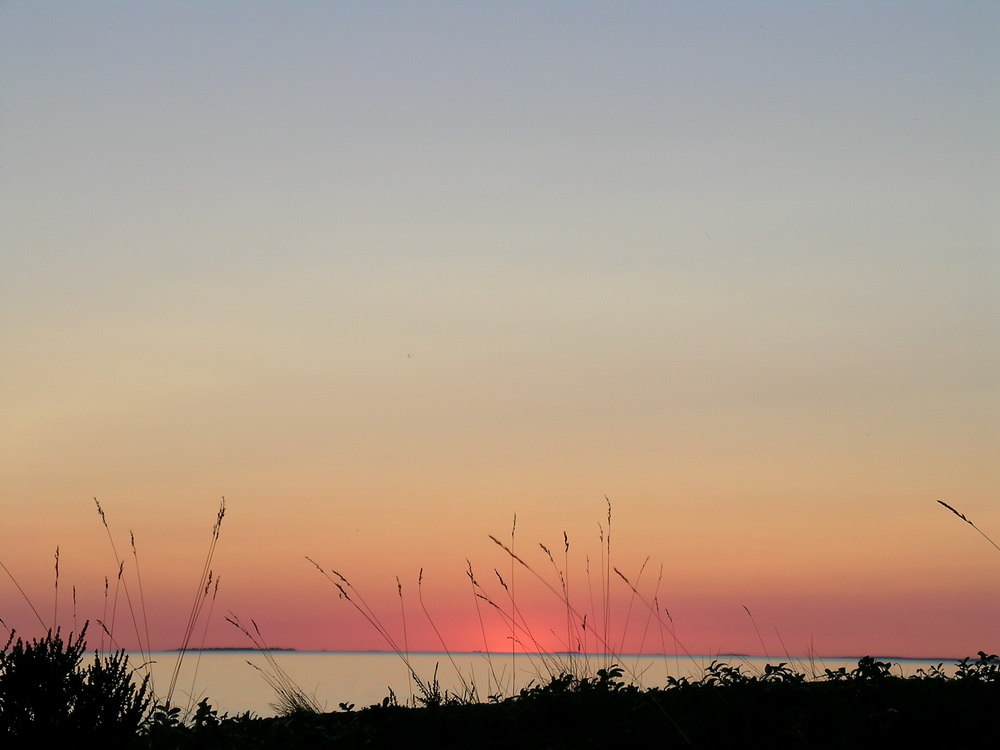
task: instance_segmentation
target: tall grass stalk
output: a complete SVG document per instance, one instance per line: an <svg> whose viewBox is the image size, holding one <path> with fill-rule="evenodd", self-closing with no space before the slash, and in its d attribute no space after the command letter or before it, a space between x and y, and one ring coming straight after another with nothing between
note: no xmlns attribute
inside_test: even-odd
<svg viewBox="0 0 1000 750"><path fill-rule="evenodd" d="M54 595L53 618L53 624L58 623L59 582L59 546L57 545L54 556Z"/></svg>
<svg viewBox="0 0 1000 750"><path fill-rule="evenodd" d="M134 534L130 529L130 542L135 568L136 579L138 586L143 629L147 651L143 656L148 658L148 652L150 647L150 643L147 613L144 597L144 588L142 584L141 572L138 557Z"/></svg>
<svg viewBox="0 0 1000 750"><path fill-rule="evenodd" d="M151 650L144 592L134 531L129 530L129 542L135 567L139 614L133 604L125 569L125 560L120 557L105 512L98 499L93 499L105 530L118 567L114 596L110 597L109 579L105 576L104 607L104 618L97 621L102 631L100 649L104 649L105 635L113 648L122 649L114 634L117 612L119 591L124 591L137 642L137 648L147 669L147 674L151 681L152 675L148 668ZM172 674L165 702L169 705L173 697L183 659L188 649L193 631L212 580L212 574L209 568L206 575L204 570L199 585L204 585L204 595L197 598L191 612ZM212 532L212 539L205 565L207 570L213 556L225 510L225 499L223 497ZM111 609L109 620L108 615L109 596ZM188 713L192 710L189 704Z"/></svg>
<svg viewBox="0 0 1000 750"><path fill-rule="evenodd" d="M515 645L519 644L527 648L525 641L534 641L533 636L524 624L518 622L516 618L512 618L511 613L499 604L476 582L478 590L476 594L477 599L484 601L494 609L505 625L510 627L515 636L507 636L507 640L512 640ZM509 589L502 575L494 568L493 573L510 600ZM516 635L519 627L524 641ZM520 616L515 603L513 611ZM491 650L487 645L487 651Z"/></svg>
<svg viewBox="0 0 1000 750"><path fill-rule="evenodd" d="M587 580L590 609L589 611L592 615L598 611L595 605L593 579L590 562L590 555L585 555L585 571ZM581 627L584 637L584 644L583 651L587 654L590 650L587 638L587 617L585 614L581 622Z"/></svg>
<svg viewBox="0 0 1000 750"><path fill-rule="evenodd" d="M109 580L107 576L104 576L104 589L102 615L100 619L97 620L102 627L102 634L99 648L103 651L104 645L104 633L105 629L103 624L107 619L109 596Z"/></svg>
<svg viewBox="0 0 1000 750"><path fill-rule="evenodd" d="M562 641L565 652L582 651L579 635L574 632L574 623L572 613L569 608L565 608L566 628L565 639L555 636ZM546 555L558 579L562 597L566 602L570 601L569 589L567 579L568 572L557 565L550 549L540 542L539 546ZM568 537L564 531L564 549L568 549Z"/></svg>
<svg viewBox="0 0 1000 750"><path fill-rule="evenodd" d="M488 683L487 696L495 695L492 690L496 689L499 695L501 688L501 683L496 674L491 654L491 650L487 636L480 603L481 599L488 601L484 595L479 591L480 587L475 577L470 559L466 559L467 567L467 576L471 583L475 608L483 640L484 653L488 666Z"/></svg>
<svg viewBox="0 0 1000 750"><path fill-rule="evenodd" d="M570 545L567 532L563 530L563 569L564 573L560 578L564 594L567 600L571 600L570 593L570 586L569 551ZM571 612L568 607L565 610L567 634L567 641L571 642L575 638L577 646L576 651L582 651L582 641L579 630L575 625Z"/></svg>
<svg viewBox="0 0 1000 750"><path fill-rule="evenodd" d="M338 590L339 596L350 604L372 627L406 667L409 679L416 686L420 696L411 695L411 703L416 702L426 705L435 705L447 700L456 700L460 702L474 702L478 700L478 691L473 682L463 674L424 601L422 593L423 569L418 574L418 597L421 608L461 684L461 695L446 696L441 693L435 676L429 680L420 677L412 663L406 641L402 647L360 592L355 588L345 576L333 569L325 569L309 556L305 558ZM469 574L477 598L487 602L501 613L505 620L510 620L510 614L503 610L484 593L472 573L470 563ZM500 687L501 683L490 660L490 678ZM402 587L397 578L397 594L402 602ZM512 625L515 638L519 626L516 620ZM486 642L485 628L482 634ZM405 621L405 606L403 610Z"/></svg>
<svg viewBox="0 0 1000 750"><path fill-rule="evenodd" d="M28 596L17 580L6 566L1 561L0 566L14 584L36 618L43 629L48 627Z"/></svg>
<svg viewBox="0 0 1000 750"><path fill-rule="evenodd" d="M618 650L620 652L624 651L625 641L629 625L631 619L631 615L636 596L635 591L640 584L643 573L649 561L649 557L647 557L642 564L636 578L636 583L635 587L631 587L633 592L630 597L626 612L625 623L622 629L621 640ZM625 580L625 577L616 566L613 571ZM641 651L641 645L639 650Z"/></svg>
<svg viewBox="0 0 1000 750"><path fill-rule="evenodd" d="M118 569L118 577L116 585L116 591L109 632L113 634L117 604L117 593L119 585L124 590L139 650L144 655L150 651L148 642L144 644L140 631L127 580L124 575L124 561L119 554L104 511L98 499L94 497L96 508L106 532Z"/></svg>
<svg viewBox="0 0 1000 750"><path fill-rule="evenodd" d="M578 621L584 623L584 616L574 607L572 603L564 598L562 592L555 587L543 576L509 548L495 537L490 535L490 539L498 546L505 551L510 558L528 571L557 597L564 606L568 607L573 617ZM620 662L620 655L615 645L610 639L608 632L600 633L594 631L594 638L602 649L602 657L605 663ZM533 643L540 657L552 656L551 652L543 648L538 640L533 638ZM610 622L610 605L608 601L604 601L602 605L602 610L605 617L605 622ZM602 569L602 586L609 587L611 581L606 578ZM607 539L602 530L602 544ZM606 567L607 558L603 558L602 565ZM602 545L602 551L608 548ZM606 596L605 600L611 598Z"/></svg>
<svg viewBox="0 0 1000 750"><path fill-rule="evenodd" d="M651 624L654 622L653 614L655 610L651 608L647 612L640 641L638 653L643 653ZM663 576L663 566L661 563L657 580L653 595L654 606L658 602L658 598ZM665 631L662 627L658 627L658 631L660 636L660 646L662 654L666 655L665 641L663 636ZM631 608L634 601L634 594L629 606ZM638 659L636 668L632 671L636 671L638 667ZM642 567L645 568L645 562Z"/></svg>
<svg viewBox="0 0 1000 750"><path fill-rule="evenodd" d="M413 666L407 649L401 648L390 632L383 624L380 619L367 603L364 598L343 575L332 569L328 571L307 555L305 559L311 563L325 578L337 588L340 597L352 605L374 629L403 663L407 669L410 677L424 696L428 697L428 685L420 679ZM398 590L401 596L401 586Z"/></svg>
<svg viewBox="0 0 1000 750"><path fill-rule="evenodd" d="M941 500L937 500L938 503L950 511L955 515L974 529L995 548L1000 552L1000 547L986 534L980 529L971 520L947 503Z"/></svg>
<svg viewBox="0 0 1000 750"><path fill-rule="evenodd" d="M389 632L383 625L380 620L361 595L342 574L333 569L328 572L315 561L307 555L306 559L329 581L338 589L340 597L344 599L354 607L369 623L397 655L401 656L408 667L410 662L407 652L400 648Z"/></svg>
<svg viewBox="0 0 1000 750"><path fill-rule="evenodd" d="M516 652L515 646L520 645L526 651L545 652L544 648L531 630L530 624L519 608L513 595L513 590L507 583L498 570L494 568L494 573L510 604L510 613L507 612L486 595L486 600L494 604L496 609L511 627L512 657L512 673L514 669L513 657ZM523 637L518 637L519 630Z"/></svg>
<svg viewBox="0 0 1000 750"><path fill-rule="evenodd" d="M177 685L182 662L190 646L197 622L208 595L209 584L212 578L211 564L220 535L221 525L226 511L225 496L221 500L216 520L212 528L211 539L194 599L172 674L165 702L170 703Z"/></svg>
<svg viewBox="0 0 1000 750"><path fill-rule="evenodd" d="M669 653L674 654L674 673L680 675L680 661L678 641L676 633L676 626L668 608L664 607L663 611L667 618L669 625L667 629L670 633L673 640L673 648ZM660 609L660 604L658 596L654 596L651 614L658 616ZM660 627L661 639L661 643L663 643L663 653L668 654L663 637L663 632L664 628Z"/></svg>
<svg viewBox="0 0 1000 750"><path fill-rule="evenodd" d="M604 638L605 644L609 644L611 632L611 545L612 519L612 506L610 500L605 496L607 507L607 526L605 542L607 551L602 547L602 554L605 554L603 567L604 581ZM610 658L610 653L605 652L605 659Z"/></svg>
<svg viewBox="0 0 1000 750"><path fill-rule="evenodd" d="M422 594L423 568L419 570L418 583L418 598L421 608L439 641L443 650L462 684L463 692L464 697L469 700L474 700L475 694L475 690L471 687L463 676L444 640L439 631L424 602Z"/></svg>
<svg viewBox="0 0 1000 750"><path fill-rule="evenodd" d="M511 559L510 564L509 579L510 583L509 587L505 584L499 572L496 573L497 577L510 598L511 608L510 622L511 628L511 674L513 679L516 672L516 646L517 642L516 625L516 620L517 612L515 604L514 591L515 570L514 561L516 558L513 553L515 546L515 542L516 522L517 518L516 513L513 513L510 538Z"/></svg>
<svg viewBox="0 0 1000 750"><path fill-rule="evenodd" d="M408 635L406 619L405 606L400 578L396 575L397 591L400 607L400 613L403 632L403 647L408 660L409 657ZM408 670L408 686L410 703L412 703L414 698L412 674Z"/></svg>
<svg viewBox="0 0 1000 750"><path fill-rule="evenodd" d="M763 652L766 658L770 661L770 656L766 645L761 635L755 619L750 610L745 604L743 607L750 619L759 641L762 647Z"/></svg>
<svg viewBox="0 0 1000 750"><path fill-rule="evenodd" d="M634 586L629 579L615 566L614 571L626 584L632 592L629 601L622 636L621 650L624 651L624 645L634 604L639 595L638 590L642 576L649 561L648 556L644 561L636 577L636 582ZM637 652L639 654L643 653L650 626L654 619L655 607L649 607L646 616ZM663 570L661 565L659 577L654 593L654 602L657 601ZM639 661L637 657L634 667L630 670L632 674L639 675ZM661 644L663 641L663 627L659 627Z"/></svg>
<svg viewBox="0 0 1000 750"><path fill-rule="evenodd" d="M701 664L677 636L673 623L673 619L668 610L664 608L664 612L668 619L665 622L659 613L659 604L657 599L655 605L647 600L629 581L622 576L623 579L635 595L638 600L650 611L660 627L664 629L672 635L674 643L674 652L675 656L681 652L685 654L696 667ZM680 672L678 663L677 673Z"/></svg>
<svg viewBox="0 0 1000 750"><path fill-rule="evenodd" d="M202 648L207 640L207 633L218 592L220 577L215 577L213 586L212 579L212 572L210 571L209 578L203 596L208 597L209 588L212 588L212 594L209 600L209 610L204 620L201 642ZM190 694L192 705L194 700L195 688L200 667L203 650L198 649L194 667L192 673ZM190 713L191 706L189 704L188 711Z"/></svg>

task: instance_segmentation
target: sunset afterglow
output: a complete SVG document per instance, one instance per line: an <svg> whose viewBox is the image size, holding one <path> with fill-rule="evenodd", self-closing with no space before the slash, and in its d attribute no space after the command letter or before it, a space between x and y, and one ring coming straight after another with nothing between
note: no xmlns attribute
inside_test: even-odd
<svg viewBox="0 0 1000 750"><path fill-rule="evenodd" d="M255 622L269 645L308 650L512 650L958 657L999 649L1000 553L985 536L1000 540L1000 170L1000 4L968 2L340 3L8 1L0 4L0 564L0 621L24 636L102 622L118 646L178 648L194 610L193 646L247 645L227 616ZM209 562L222 497L226 512Z"/></svg>

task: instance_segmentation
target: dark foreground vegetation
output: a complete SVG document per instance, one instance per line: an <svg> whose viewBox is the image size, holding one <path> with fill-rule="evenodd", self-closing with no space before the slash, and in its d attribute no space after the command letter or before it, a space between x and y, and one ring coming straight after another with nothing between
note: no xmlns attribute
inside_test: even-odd
<svg viewBox="0 0 1000 750"><path fill-rule="evenodd" d="M286 714L266 719L249 714L219 715L205 699L187 719L179 709L156 701L145 679L137 679L124 652L86 658L85 632L64 641L58 630L30 643L11 636L0 655L0 746L7 748L43 748L59 742L107 748L594 748L618 747L711 748L740 744L777 748L840 748L943 745L957 748L988 741L1000 701L1000 657L983 653L960 661L951 675L938 667L905 679L892 673L891 664L864 657L853 670L829 670L811 679L784 664L767 666L762 673L745 673L742 668L715 661L699 679L672 679L662 687L640 688L623 679L622 669L613 666L586 677L563 674L507 697L477 703L440 691L436 682L424 683L415 706L400 705L392 694L379 704L360 709L342 703L340 712L319 713L285 700Z"/></svg>
<svg viewBox="0 0 1000 750"><path fill-rule="evenodd" d="M436 678L427 681L410 671L419 693L405 706L392 695L365 709L342 703L340 711L325 713L274 664L254 622L249 630L234 617L229 619L261 652L274 671L262 675L275 690L277 717L219 714L206 699L187 712L170 703L177 672L163 701L154 694L142 664L132 665L124 651L88 654L85 630L64 640L58 628L28 643L12 632L0 654L0 750L45 750L60 746L129 750L356 748L501 748L511 750L554 748L801 748L990 747L996 743L996 717L1000 712L1000 656L980 652L945 671L941 665L906 678L893 673L892 664L864 656L854 669L841 668L807 676L784 663L747 673L739 666L714 661L700 678L671 678L662 686L639 687L617 665L584 674L549 669L550 677L511 694L479 700L474 686L464 685L460 695L441 690ZM346 578L313 563L408 665L407 657ZM219 588L210 566L225 510L222 500L198 591L204 592L193 608L181 651L188 650L202 603ZM607 526L601 526L604 594L613 570L664 628L654 594L651 604L611 562L611 504L608 500ZM547 547L540 545L559 576L559 588L546 583L566 608L567 621L578 612L570 603L566 577ZM507 545L491 537L511 558L545 583L545 579ZM504 611L475 580L470 564L468 573L477 598ZM125 562L118 556L101 504L94 499L118 563L120 583ZM965 516L939 499L939 503L1000 548ZM144 619L131 612L137 635ZM519 623L509 614L512 635ZM58 547L55 567L58 604Z"/></svg>

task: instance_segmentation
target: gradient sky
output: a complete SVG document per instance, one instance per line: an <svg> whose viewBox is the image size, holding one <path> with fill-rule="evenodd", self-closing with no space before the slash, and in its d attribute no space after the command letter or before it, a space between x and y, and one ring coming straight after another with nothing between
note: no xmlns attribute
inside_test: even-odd
<svg viewBox="0 0 1000 750"><path fill-rule="evenodd" d="M134 600L139 589L128 533L133 530L152 648L178 647L195 598L221 496L228 505L211 570L222 581L195 643L245 645L224 615L256 620L269 644L309 649L382 649L386 644L304 557L344 574L400 640L399 576L410 649L439 649L417 594L452 650L484 648L475 602L481 603L488 648L509 649L509 626L470 588L466 560L497 607L511 609L494 569L504 576L538 646L566 644L566 612L558 596L488 539L505 540L531 568L559 589L557 572L537 544L546 544L568 576L572 604L598 637L607 564L607 495L613 505L610 562L637 586L640 600L611 572L609 642L616 649L956 656L999 648L1000 552L935 500L948 502L1000 540L1000 5L993 2L344 2L4 2L0 3L0 504L0 558L47 624L110 618L103 594L107 575L113 600L117 562L92 498L101 501ZM0 619L27 636L41 629L11 578L0 578ZM113 627L120 644L135 645L122 593ZM645 623L653 598L676 630Z"/></svg>

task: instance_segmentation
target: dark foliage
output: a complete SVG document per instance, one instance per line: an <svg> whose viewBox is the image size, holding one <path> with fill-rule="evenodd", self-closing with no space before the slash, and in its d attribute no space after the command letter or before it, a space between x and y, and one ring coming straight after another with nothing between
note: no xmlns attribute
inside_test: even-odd
<svg viewBox="0 0 1000 750"><path fill-rule="evenodd" d="M981 653L979 659L960 662L955 677L946 676L940 668L908 679L891 674L890 665L865 656L854 670L829 671L824 679L810 680L783 664L767 666L761 674L746 674L738 667L715 661L700 679L673 680L663 688L642 689L622 680L622 671L614 666L583 679L563 673L546 684L531 685L512 698L473 704L450 695L417 707L400 706L392 698L364 709L321 714L304 712L276 718L223 717L171 729L170 744L157 744L157 732L149 733L150 747L201 748L504 748L575 749L641 746L664 748L730 748L737 744L763 748L881 748L899 745L965 747L959 728L980 725L1000 706L1000 657ZM205 704L198 713L211 711Z"/></svg>
<svg viewBox="0 0 1000 750"><path fill-rule="evenodd" d="M973 746L962 742L961 727L984 726L1000 704L1000 657L980 652L977 659L962 659L951 677L939 666L908 679L892 674L891 665L865 656L854 669L827 670L823 678L811 680L782 663L752 674L724 662L712 662L701 678L670 679L666 686L644 689L623 680L623 670L614 665L585 678L564 673L543 684L531 684L515 696L479 703L444 692L432 680L418 706L401 706L392 694L379 704L358 710L349 703L333 714L299 710L274 718L221 715L204 699L188 721L170 704L151 705L145 680L135 685L124 653L101 657L84 667L85 633L64 642L58 630L30 643L10 638L0 657L0 742L4 748L40 747L57 741L94 741L111 748L146 748L150 750L311 748L476 748L579 749L639 746L666 748L729 748L737 744L763 748L879 748L901 745Z"/></svg>
<svg viewBox="0 0 1000 750"><path fill-rule="evenodd" d="M45 637L26 642L12 632L0 655L0 735L6 748L31 747L39 744L71 740L97 741L111 747L127 747L137 744L137 733L146 721L150 700L147 677L136 685L125 653L120 651L106 656L95 654L91 662L84 665L86 624L79 634L64 641L59 630L49 631Z"/></svg>

